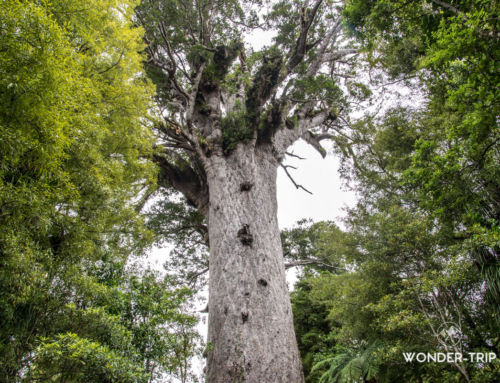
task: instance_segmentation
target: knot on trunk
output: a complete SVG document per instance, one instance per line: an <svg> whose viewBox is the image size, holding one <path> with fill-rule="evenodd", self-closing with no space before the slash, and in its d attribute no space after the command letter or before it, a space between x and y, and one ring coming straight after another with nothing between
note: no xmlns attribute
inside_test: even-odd
<svg viewBox="0 0 500 383"><path fill-rule="evenodd" d="M241 313L242 321L243 323L247 322L249 317L249 313L248 311L244 311Z"/></svg>
<svg viewBox="0 0 500 383"><path fill-rule="evenodd" d="M242 192L246 191L250 191L253 186L253 184L249 182L244 182L240 184L240 191Z"/></svg>
<svg viewBox="0 0 500 383"><path fill-rule="evenodd" d="M246 246L252 246L253 240L253 236L250 232L248 224L244 224L242 228L238 231L237 236L240 240L243 245Z"/></svg>
<svg viewBox="0 0 500 383"><path fill-rule="evenodd" d="M259 279L258 282L258 284L264 287L265 287L269 284L268 283L265 279Z"/></svg>

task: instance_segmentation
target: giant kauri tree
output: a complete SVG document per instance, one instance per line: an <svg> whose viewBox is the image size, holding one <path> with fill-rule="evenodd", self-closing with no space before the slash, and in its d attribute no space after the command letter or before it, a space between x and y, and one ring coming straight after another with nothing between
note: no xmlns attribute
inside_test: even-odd
<svg viewBox="0 0 500 383"><path fill-rule="evenodd" d="M156 160L160 168L159 184L166 189L175 189L204 216L208 228L206 239L210 248L209 271L209 314L207 360L207 382L304 382L296 343L277 218L276 176L290 146L299 139L305 140L325 156L326 152L320 142L334 137L340 126L341 114L347 112L345 90L356 93L357 82L347 83L350 76L339 76L339 71L345 73L356 50L343 38L340 1L281 1L270 4L262 1L146 0L136 11L137 22L145 28L148 59L147 71L157 86L159 144ZM256 29L265 29L274 34L273 42L259 51L253 51L245 36Z"/></svg>

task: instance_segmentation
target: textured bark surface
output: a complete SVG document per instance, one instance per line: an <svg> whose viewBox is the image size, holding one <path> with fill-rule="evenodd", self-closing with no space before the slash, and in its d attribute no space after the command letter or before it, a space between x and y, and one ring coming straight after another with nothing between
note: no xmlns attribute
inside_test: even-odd
<svg viewBox="0 0 500 383"><path fill-rule="evenodd" d="M350 71L349 60L357 50L346 45L342 33L342 15L337 3L320 0L293 2L276 12L273 7L264 18L278 26L278 42L263 48L257 56L235 37L245 35L244 25L254 25L253 15L247 20L242 1L186 2L186 12L174 12L161 1L142 2L136 9L137 19L146 30L147 64L159 92L163 121L154 124L161 138L161 149L153 157L160 167L159 184L165 188L178 190L207 220L210 253L209 268L209 309L208 382L300 383L304 381L293 328L291 307L285 280L285 270L277 221L276 184L277 166L283 166L288 147L302 138L325 157L326 151L321 145L321 141L334 139L337 132L343 141L348 123L336 113L349 111L339 93L351 76L335 76L338 72ZM286 172L296 187L304 189ZM294 19L293 23L283 22L284 18Z"/></svg>
<svg viewBox="0 0 500 383"><path fill-rule="evenodd" d="M258 383L303 383L303 375L293 327L293 320L290 301L285 279L285 272L277 218L276 185L276 173L278 164L269 147L245 147L241 143L229 157L214 155L209 159L206 171L210 197L209 215L210 261L208 355L207 383L247 382Z"/></svg>

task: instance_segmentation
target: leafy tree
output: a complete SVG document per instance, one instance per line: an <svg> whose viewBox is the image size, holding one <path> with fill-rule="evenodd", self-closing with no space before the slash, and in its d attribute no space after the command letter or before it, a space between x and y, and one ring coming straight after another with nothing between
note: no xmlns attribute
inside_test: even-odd
<svg viewBox="0 0 500 383"><path fill-rule="evenodd" d="M99 291L93 290L94 298L100 303L81 301L77 304L67 304L56 317L57 325L51 329L54 334L41 338L31 356L31 360L26 373L26 381L39 380L47 380L85 382L90 380L107 381L147 382L160 381L166 377L177 377L185 382L191 376L186 366L191 356L197 353L197 334L194 327L198 321L195 317L186 313L186 300L192 296L192 291L173 289L168 278L160 278L156 272L135 270L124 275L121 283L114 287L110 287L103 284L98 285Z"/></svg>
<svg viewBox="0 0 500 383"><path fill-rule="evenodd" d="M150 376L150 381L162 381L165 375L177 377L182 382L191 381L192 376L189 363L192 356L199 354L200 337L195 328L199 318L186 312L188 300L193 298L194 291L186 288L172 288L176 285L169 276L160 277L158 272L147 270L140 272L135 272L125 284L124 289L121 317L122 322L132 335L131 343L141 362L145 372Z"/></svg>
<svg viewBox="0 0 500 383"><path fill-rule="evenodd" d="M82 382L94 381L105 382L147 382L146 375L133 363L99 343L80 338L75 334L70 333L61 335L52 341L43 341L36 351L37 357L29 377L30 381L59 381Z"/></svg>
<svg viewBox="0 0 500 383"><path fill-rule="evenodd" d="M165 261L163 265L169 274L176 275L177 279L176 283L182 285L200 289L206 286L208 269L208 230L204 221L205 217L198 211L183 201L176 200L175 195L171 198L158 199L147 211L147 226L155 233L156 245L161 247L166 245L172 247L169 256ZM154 194L156 199L160 193L165 193L166 189L162 188Z"/></svg>
<svg viewBox="0 0 500 383"><path fill-rule="evenodd" d="M351 213L350 230L345 235L355 246L343 247L345 252L336 256L349 261L343 265L347 271L335 274L322 270L320 274L311 272L297 284L292 299L298 339L305 366L309 366L312 360L315 367L306 369L306 380L313 382L323 381L358 381L359 377L381 381L419 381L424 376L432 380L451 380L488 381L498 374L498 365L494 364L483 367L470 363L461 365L405 363L402 352L495 352L496 334L490 331L495 321L481 297L483 281L469 258L462 253L460 247L444 246L441 233L434 233L432 222L424 218L419 219L410 211L394 206L390 211L375 214L363 212ZM453 331L455 338L449 338L445 331Z"/></svg>
<svg viewBox="0 0 500 383"><path fill-rule="evenodd" d="M313 223L309 220L300 220L294 228L283 230L281 234L284 256L286 260L285 267L292 267L303 266L302 270L304 274L308 275L311 271L326 270L334 272L344 272L346 259L342 258L346 252L346 248L352 245L345 236L344 232L334 222L323 222Z"/></svg>
<svg viewBox="0 0 500 383"><path fill-rule="evenodd" d="M321 378L336 381L353 379L349 361L355 362L375 342L377 347L369 368L377 381L420 381L423 376L433 380L459 380L483 382L497 379L498 365L494 363L485 366L469 363L452 365L408 364L401 370L402 352L486 352L498 352L498 328L491 303L485 298L484 277L476 266L474 249L465 241L456 238L456 234L436 219L434 214L420 208L422 202L417 198L418 190L408 188L404 180L406 169L412 166L411 158L413 138L405 145L394 145L394 141L386 139L396 134L415 138L414 131L423 128L423 120L416 118L407 122L408 115L392 111L378 121L370 118L360 126L359 135L353 143L353 152L366 154L353 159L351 170L361 196L358 206L350 211L346 221L348 232L332 237L330 259L340 260L345 273L335 274L322 270L320 274L311 272L298 284L293 296L311 302L308 306L293 305L298 322L310 308L322 305L327 308L330 330L326 332L318 320L306 331L297 330L299 340L307 333L321 332L325 339L332 339L334 345L327 351L304 348L302 356L311 359L309 352L315 353L316 366L306 378L313 383ZM287 237L287 241L296 241L286 247L305 249L311 259L325 247L328 230L323 229L323 236L317 229L329 227L323 224L311 227L311 233ZM397 127L406 127L404 134ZM342 366L350 366L345 372ZM356 370L363 376L361 368ZM447 336L449 330L454 336Z"/></svg>
<svg viewBox="0 0 500 383"><path fill-rule="evenodd" d="M498 89L494 86L498 81L498 2L466 1L439 1L417 2L393 1L347 1L344 13L352 34L360 39L371 63L373 78L381 77L382 71L394 81L405 80L407 85L421 90L421 107L384 108L382 118L370 113L352 124L345 141L336 150L344 158L342 173L355 186L361 197L357 207L348 213L348 236L356 246L342 248L348 253L336 256L350 261L346 267L350 272L337 275L326 273L308 275L299 285L298 296L329 307L330 333L336 343L329 354L316 354L317 365L309 376L311 381L319 381L318 371L324 381L357 381L370 378L379 381L498 381L498 363L483 365L461 362L450 365L406 363L402 369L402 351L433 352L498 351L498 197ZM373 369L363 367L358 358L373 344L377 344ZM310 238L318 238L312 227ZM315 245L306 248L314 255Z"/></svg>
<svg viewBox="0 0 500 383"><path fill-rule="evenodd" d="M328 306L323 303L312 299L310 292L312 288L307 280L303 279L297 283L291 297L294 316L294 325L299 349L301 356L304 372L306 382L313 382L317 380L318 376L311 371L318 354L323 354L328 352L336 344L330 333L331 329L327 318L329 313Z"/></svg>
<svg viewBox="0 0 500 383"><path fill-rule="evenodd" d="M388 70L395 76L419 75L421 84L427 93L426 111L421 113L421 126L411 159L413 165L406 170L405 181L417 191L421 208L435 215L445 230L454 231L456 239L464 239L488 284L487 298L493 307L499 307L498 251L499 203L500 177L498 173L499 147L498 117L500 104L497 84L499 76L498 65L500 50L498 40L498 1L440 1L418 2L383 1L365 2L349 1L345 12L356 33L364 39L366 49L373 54L375 63ZM406 59L405 66L398 66L398 56Z"/></svg>
<svg viewBox="0 0 500 383"><path fill-rule="evenodd" d="M175 373L183 356L191 354L193 318L182 313L187 293L168 290L169 283L144 272L133 278L125 269L127 258L142 253L153 237L145 227L137 205L146 189L154 186L155 171L151 160L152 137L147 118L151 103L152 87L144 77L141 65L142 31L130 22L135 3L128 1L26 1L2 0L0 9L0 370L3 381L38 380L143 382L162 371ZM162 299L142 303L141 320L148 329L144 330L135 325L139 315L131 309L142 302L136 294L140 286L146 286ZM163 346L161 356L139 354L153 340ZM182 356L178 348L185 346ZM161 301L163 308L155 307Z"/></svg>

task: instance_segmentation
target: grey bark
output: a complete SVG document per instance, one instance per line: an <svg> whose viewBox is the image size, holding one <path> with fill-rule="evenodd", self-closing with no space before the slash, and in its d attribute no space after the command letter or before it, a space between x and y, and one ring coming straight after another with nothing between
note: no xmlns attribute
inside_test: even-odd
<svg viewBox="0 0 500 383"><path fill-rule="evenodd" d="M251 70L247 67L244 45L233 41L223 46L215 43L226 40L226 36L212 39L211 33L218 34L217 12L211 14L211 8L199 8L199 20L192 24L202 26L199 36L189 30L189 39L198 52L201 46L214 55L197 55L183 45L169 40L169 26L160 21L150 26L146 11L137 13L137 18L147 31L146 42L149 55L148 63L154 70L166 74L158 84L170 97L165 101L168 113L163 124L158 124L157 130L162 134L162 149L154 159L160 166L159 184L177 190L207 218L210 251L209 272L209 328L207 356L207 383L249 382L254 383L303 383L304 379L294 332L291 307L285 279L285 270L277 220L276 173L288 147L302 137L325 157L326 152L319 142L332 137L328 132L336 118L329 101L305 100L295 97L296 90L301 90L300 79L312 78L321 72L333 74L335 60L357 52L352 49L337 49L336 41L341 32L340 14L336 23L323 19L332 5L321 0L296 4L300 18L296 30L297 38L288 51L264 50L260 63ZM224 144L223 129L227 129L227 116L244 112L245 122L234 138L240 142L233 151L233 143ZM237 57L240 63L236 92L221 85L231 69ZM179 51L195 54L191 59L183 58ZM310 31L320 25L325 25L316 32L313 38ZM306 72L295 70L305 63L308 67ZM315 50L315 55L308 55L309 50ZM326 7L326 12L320 11L321 6Z"/></svg>
<svg viewBox="0 0 500 383"><path fill-rule="evenodd" d="M210 198L209 213L210 263L208 343L207 362L207 383L247 382L258 383L302 383L304 379L293 327L292 311L285 278L285 270L277 220L276 175L278 164L270 146L257 146L240 144L230 156L214 155L207 159L206 172Z"/></svg>

